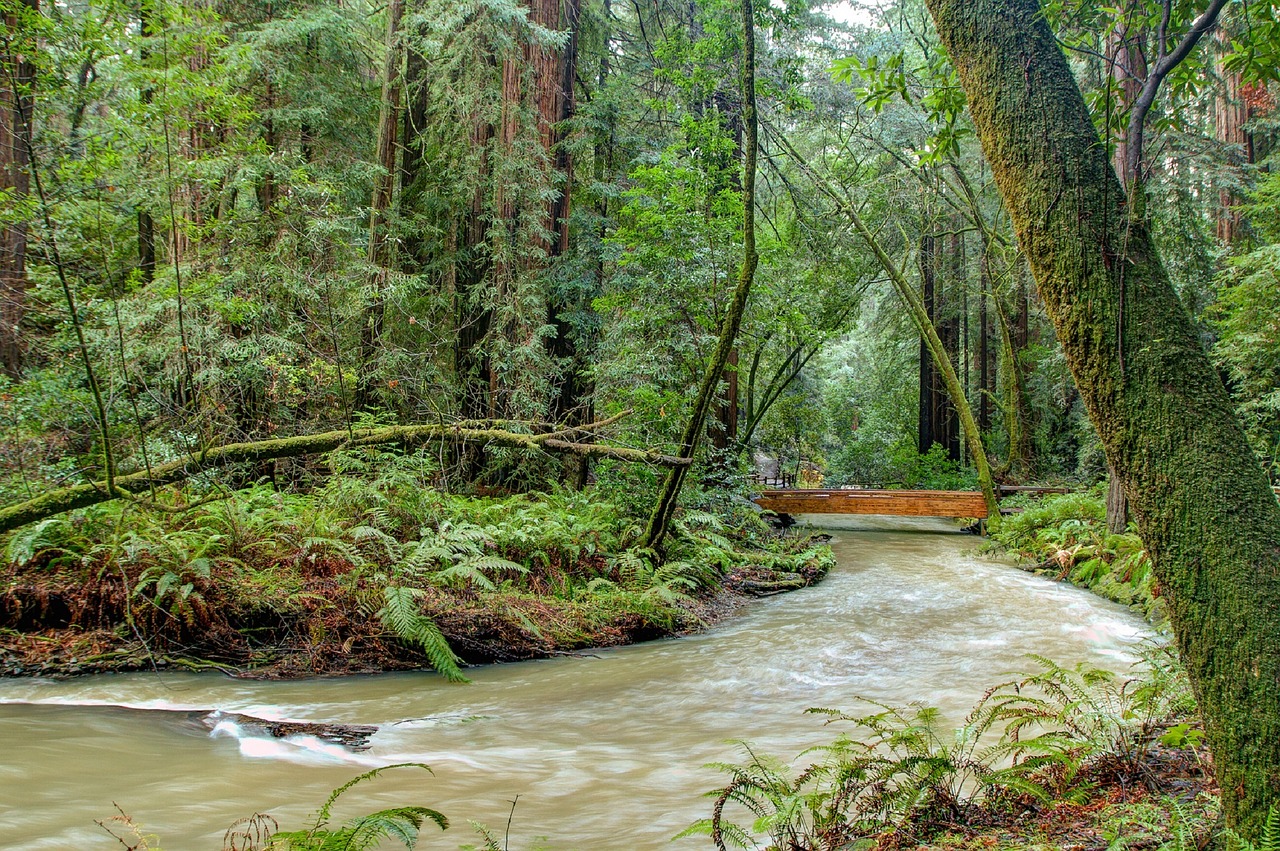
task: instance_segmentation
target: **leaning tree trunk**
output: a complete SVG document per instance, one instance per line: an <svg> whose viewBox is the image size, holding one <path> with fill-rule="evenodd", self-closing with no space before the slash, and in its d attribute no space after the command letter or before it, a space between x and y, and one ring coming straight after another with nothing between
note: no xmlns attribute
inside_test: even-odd
<svg viewBox="0 0 1280 851"><path fill-rule="evenodd" d="M739 277L730 306L722 323L720 337L711 362L707 367L694 408L681 441L680 458L693 459L706 425L706 420L715 400L717 388L730 357L745 310L758 260L755 242L755 176L758 146L755 83L755 58L753 0L742 0L743 26L742 85L743 107L742 119L746 133L743 172L743 259ZM671 467L649 521L644 545L655 549L661 545L673 516L688 466Z"/></svg>
<svg viewBox="0 0 1280 851"><path fill-rule="evenodd" d="M1179 647L1203 713L1228 823L1256 841L1270 805L1280 799L1280 586L1280 508L1248 444L1232 405L1168 279L1144 222L1133 217L1067 63L1035 0L926 0L967 93L978 134L1089 413L1114 471L1124 486L1169 609Z"/></svg>

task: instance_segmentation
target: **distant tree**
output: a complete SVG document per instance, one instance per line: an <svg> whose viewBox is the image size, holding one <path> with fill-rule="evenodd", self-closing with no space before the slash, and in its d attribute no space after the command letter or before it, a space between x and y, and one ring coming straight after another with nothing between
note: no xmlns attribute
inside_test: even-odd
<svg viewBox="0 0 1280 851"><path fill-rule="evenodd" d="M11 378L21 377L23 362L23 345L21 327L26 307L26 258L28 233L27 212L23 205L30 191L29 152L31 148L36 74L34 55L38 48L35 42L39 12L38 0L6 0L0 6L3 15L4 35L0 45L0 198L6 198L9 213L0 222L0 368Z"/></svg>

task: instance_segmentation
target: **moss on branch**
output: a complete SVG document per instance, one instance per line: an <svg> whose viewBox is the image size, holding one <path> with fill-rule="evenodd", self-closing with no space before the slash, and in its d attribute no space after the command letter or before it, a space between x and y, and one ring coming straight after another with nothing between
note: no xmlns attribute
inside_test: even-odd
<svg viewBox="0 0 1280 851"><path fill-rule="evenodd" d="M322 433L209 447L197 454L129 474L115 475L113 481L93 481L57 489L0 509L0 532L5 532L65 512L121 498L132 499L153 487L178 483L204 471L240 464L327 453L341 448L393 444L413 446L434 442L463 443L534 450L672 467L688 465L689 460L655 452L581 441L585 437L627 416L628 411L595 423L566 429L527 434L500 427L479 427L479 423L391 426L350 431L342 429ZM504 421L505 427L518 425Z"/></svg>

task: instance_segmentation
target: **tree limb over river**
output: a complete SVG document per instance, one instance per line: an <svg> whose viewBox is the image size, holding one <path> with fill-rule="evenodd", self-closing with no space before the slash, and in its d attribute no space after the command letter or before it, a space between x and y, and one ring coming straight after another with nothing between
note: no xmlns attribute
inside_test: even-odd
<svg viewBox="0 0 1280 851"><path fill-rule="evenodd" d="M327 453L338 449L391 444L414 446L434 442L506 447L673 467L688 465L692 459L675 457L652 451L606 445L592 441L589 436L632 413L628 410L609 418L581 426L567 427L546 427L527 423L471 421L448 424L408 425L349 430L343 429L316 434L214 446L192 455L135 472L57 489L0 510L0 532L5 532L65 512L118 499L146 502L141 493L150 488L184 481L202 472L236 464ZM540 433L520 433L512 427L544 428Z"/></svg>

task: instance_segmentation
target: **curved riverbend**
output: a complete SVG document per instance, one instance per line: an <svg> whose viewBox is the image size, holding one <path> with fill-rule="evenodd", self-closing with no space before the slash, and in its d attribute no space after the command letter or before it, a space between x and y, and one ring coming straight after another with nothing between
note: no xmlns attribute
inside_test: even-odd
<svg viewBox="0 0 1280 851"><path fill-rule="evenodd" d="M787 757L832 737L806 707L857 708L857 695L892 704L924 701L958 721L988 686L1030 666L1026 653L1124 670L1148 629L1133 613L1106 601L977 555L978 539L954 533L944 521L828 516L811 518L833 529L838 565L821 585L756 603L741 616L705 634L591 654L475 669L473 686L449 686L432 674L401 674L290 682L255 682L192 674L99 676L63 682L0 680L0 817L6 843L26 849L109 848L115 843L92 820L110 818L114 800L171 849L218 849L227 824L260 809L294 827L323 800L328 791L368 767L408 761L428 762L435 775L401 770L350 792L335 814L342 817L397 803L419 803L442 809L456 826L423 847L455 847L470 840L466 819L479 819L502 832L517 794L510 848L526 849L545 836L551 848L666 848L670 837L710 809L700 794L720 780L704 763L739 758L731 739L748 739L760 749ZM214 708L262 717L381 725L369 751L354 754L313 740L254 738L225 723L211 731L198 718Z"/></svg>

